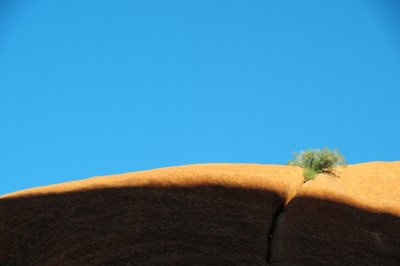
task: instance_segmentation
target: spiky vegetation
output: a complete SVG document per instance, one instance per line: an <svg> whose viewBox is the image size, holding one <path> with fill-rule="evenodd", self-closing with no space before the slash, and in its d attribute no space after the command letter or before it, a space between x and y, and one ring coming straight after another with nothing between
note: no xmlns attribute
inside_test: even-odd
<svg viewBox="0 0 400 266"><path fill-rule="evenodd" d="M331 173L333 169L337 166L346 166L346 162L344 156L336 149L332 151L327 148L322 149L311 149L304 151L294 153L295 159L289 161L287 165L296 166L301 166L304 170L304 175L305 181L311 180L319 173Z"/></svg>

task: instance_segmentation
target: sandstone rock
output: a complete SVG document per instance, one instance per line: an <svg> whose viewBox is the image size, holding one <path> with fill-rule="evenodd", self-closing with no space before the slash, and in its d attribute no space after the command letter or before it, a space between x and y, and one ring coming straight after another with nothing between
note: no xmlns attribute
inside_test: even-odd
<svg viewBox="0 0 400 266"><path fill-rule="evenodd" d="M268 239L274 218L280 210L294 195L297 188L302 185L302 173L301 168L269 165L230 164L212 164L175 167L111 176L94 178L22 191L0 197L0 265L252 265L267 265Z"/></svg>
<svg viewBox="0 0 400 266"><path fill-rule="evenodd" d="M303 184L302 169L297 167L247 164L214 164L173 167L119 175L99 177L21 191L0 197L0 265L252 265L400 265L400 162L387 163L377 162L349 166L336 172L336 176L321 174L314 180Z"/></svg>
<svg viewBox="0 0 400 266"><path fill-rule="evenodd" d="M350 166L337 172L337 177L326 175L320 175L314 180L303 185L289 204L276 220L269 261L271 265L400 265L400 162L387 163L377 162Z"/></svg>

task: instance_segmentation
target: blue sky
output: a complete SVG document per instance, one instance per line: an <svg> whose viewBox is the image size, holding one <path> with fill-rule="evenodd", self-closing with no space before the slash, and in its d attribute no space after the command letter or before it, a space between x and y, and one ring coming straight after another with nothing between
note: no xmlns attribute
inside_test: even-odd
<svg viewBox="0 0 400 266"><path fill-rule="evenodd" d="M94 176L194 163L216 162L285 164L294 151L317 147L339 148L350 163L400 160L400 48L398 6L394 1L339 0L335 1L144 1L98 1L3 0L0 8L0 194L27 188Z"/></svg>

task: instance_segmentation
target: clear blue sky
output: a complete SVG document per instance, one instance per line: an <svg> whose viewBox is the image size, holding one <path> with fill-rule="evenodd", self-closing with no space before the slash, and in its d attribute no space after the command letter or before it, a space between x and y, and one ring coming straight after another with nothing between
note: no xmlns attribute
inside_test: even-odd
<svg viewBox="0 0 400 266"><path fill-rule="evenodd" d="M0 194L31 187L102 175L193 163L223 162L285 164L294 151L316 147L339 148L350 163L400 160L400 36L399 9L395 1L343 0L327 1L104 1L2 0L0 9Z"/></svg>

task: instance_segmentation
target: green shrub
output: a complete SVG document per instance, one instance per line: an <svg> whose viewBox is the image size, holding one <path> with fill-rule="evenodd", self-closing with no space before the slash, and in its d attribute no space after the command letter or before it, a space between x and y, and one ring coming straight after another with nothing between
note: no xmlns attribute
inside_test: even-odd
<svg viewBox="0 0 400 266"><path fill-rule="evenodd" d="M342 154L341 155L337 149L332 151L327 148L323 149L312 149L300 152L300 153L295 152L294 155L295 159L288 162L288 165L295 166L299 166L304 169L304 173L305 181L311 180L319 173L331 173L335 166L346 166L346 162Z"/></svg>
<svg viewBox="0 0 400 266"><path fill-rule="evenodd" d="M315 177L318 173L313 169L309 168L304 168L303 173L303 174L305 181L308 181L314 179Z"/></svg>

